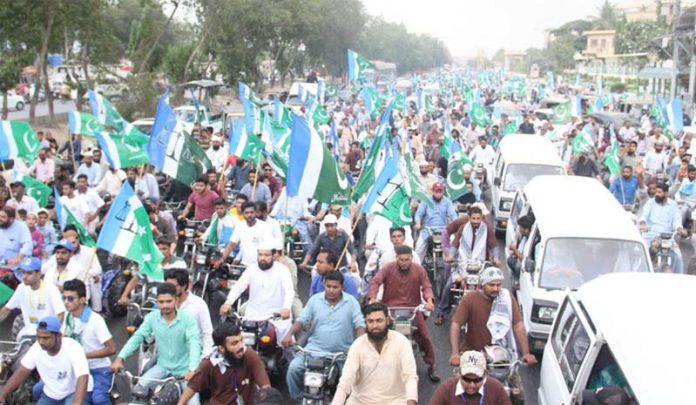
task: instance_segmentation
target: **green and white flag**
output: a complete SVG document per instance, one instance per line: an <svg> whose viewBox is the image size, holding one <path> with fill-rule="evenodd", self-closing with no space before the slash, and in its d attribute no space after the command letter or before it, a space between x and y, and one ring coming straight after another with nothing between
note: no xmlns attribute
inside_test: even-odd
<svg viewBox="0 0 696 405"><path fill-rule="evenodd" d="M408 189L410 189L410 196L422 202L426 202L430 206L432 206L432 202L429 194L420 180L418 171L415 164L410 150L407 150L401 161L401 165L403 166L402 173L407 173L408 179Z"/></svg>
<svg viewBox="0 0 696 405"><path fill-rule="evenodd" d="M104 127L93 114L76 111L68 112L69 128L69 132L72 134L79 134L91 137L96 137L96 132L104 132L106 131Z"/></svg>
<svg viewBox="0 0 696 405"><path fill-rule="evenodd" d="M22 121L0 121L0 160L6 160L20 158L24 158L26 162L33 162L40 148L40 143L37 136L30 124Z"/></svg>
<svg viewBox="0 0 696 405"><path fill-rule="evenodd" d="M426 114L432 114L436 112L437 110L434 105L432 100L432 96L426 93L425 98L425 108Z"/></svg>
<svg viewBox="0 0 696 405"><path fill-rule="evenodd" d="M618 142L614 141L611 145L611 147L603 162L605 166L609 169L610 173L615 176L619 174L621 168L619 159L618 154Z"/></svg>
<svg viewBox="0 0 696 405"><path fill-rule="evenodd" d="M247 161L254 161L257 166L260 163L262 150L264 149L264 142L255 135L245 130L245 122L242 120L235 120L231 122L230 128L229 151L231 154Z"/></svg>
<svg viewBox="0 0 696 405"><path fill-rule="evenodd" d="M149 157L147 151L147 145L149 141L148 136L135 134L129 135L113 134L109 134L105 132L96 132L96 138L100 148L104 153L107 160L114 169L121 169L149 163Z"/></svg>
<svg viewBox="0 0 696 405"><path fill-rule="evenodd" d="M113 129L117 133L129 136L134 136L138 135L142 136L146 136L130 123L124 119L118 111L107 98L93 90L88 90L88 94L92 111L98 122L105 126Z"/></svg>
<svg viewBox="0 0 696 405"><path fill-rule="evenodd" d="M456 152L450 157L448 165L448 172L446 182L446 190L448 198L455 200L467 192L466 187L466 181L463 172L464 165L468 164L472 166L475 166L473 162L467 155L461 152Z"/></svg>
<svg viewBox="0 0 696 405"><path fill-rule="evenodd" d="M373 68L374 66L372 63L362 56L350 49L347 50L348 70L348 77L349 81L353 82L358 81L364 81L366 78L366 72L369 68Z"/></svg>
<svg viewBox="0 0 696 405"><path fill-rule="evenodd" d="M51 188L44 183L30 176L20 174L13 171L13 181L19 181L23 183L25 187L25 194L35 199L41 207L46 207L52 191Z"/></svg>
<svg viewBox="0 0 696 405"><path fill-rule="evenodd" d="M54 196L56 217L59 223L61 230L64 230L67 225L74 225L78 233L82 245L93 247L96 245L93 239L89 234L85 227L63 203L57 189L54 186Z"/></svg>
<svg viewBox="0 0 696 405"><path fill-rule="evenodd" d="M503 128L503 135L506 135L513 134L517 133L518 128L517 119L513 119L508 122Z"/></svg>
<svg viewBox="0 0 696 405"><path fill-rule="evenodd" d="M572 153L575 154L579 154L583 152L587 152L591 151L594 147L593 143L590 138L590 135L583 129L582 131L578 132L574 139L573 139L571 143Z"/></svg>
<svg viewBox="0 0 696 405"><path fill-rule="evenodd" d="M572 114L572 104L570 100L568 101L557 105L552 108L554 119L554 123L562 124L566 124L570 122Z"/></svg>
<svg viewBox="0 0 696 405"><path fill-rule="evenodd" d="M128 182L125 182L121 190L113 202L105 220L103 227L98 239L96 246L109 252L134 261L139 264L139 271L155 281L163 281L164 274L160 264L163 259L163 255L155 245L151 229L149 217L144 207Z"/></svg>
<svg viewBox="0 0 696 405"><path fill-rule="evenodd" d="M471 110L469 114L471 121L480 127L484 127L489 124L488 114L487 114L484 106L479 103L473 102Z"/></svg>
<svg viewBox="0 0 696 405"><path fill-rule="evenodd" d="M5 284L1 282L0 283L0 306L4 305L11 297L14 293L14 290Z"/></svg>
<svg viewBox="0 0 696 405"><path fill-rule="evenodd" d="M364 213L372 213L383 216L391 221L394 226L402 226L412 223L412 218L409 200L409 185L407 179L408 174L399 163L400 159L398 155L394 154L387 159L384 169L383 169L367 196L361 210Z"/></svg>

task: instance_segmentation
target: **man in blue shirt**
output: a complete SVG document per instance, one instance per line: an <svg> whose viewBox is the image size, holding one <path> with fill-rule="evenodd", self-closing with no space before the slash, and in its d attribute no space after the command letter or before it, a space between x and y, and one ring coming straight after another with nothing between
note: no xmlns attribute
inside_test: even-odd
<svg viewBox="0 0 696 405"><path fill-rule="evenodd" d="M338 258L334 252L326 250L322 250L317 256L315 263L317 272L313 277L308 296L310 297L316 294L324 291L324 280L326 275L337 269ZM358 299L358 290L354 279L351 275L344 278L343 286L343 290L347 293Z"/></svg>
<svg viewBox="0 0 696 405"><path fill-rule="evenodd" d="M343 282L347 279L339 271L332 271L324 276L324 294L318 294L311 297L300 316L282 342L283 346L291 346L293 335L298 333L311 322L308 341L304 349L314 352L329 354L341 352L347 352L354 340L365 332L365 324L358 301L351 296L343 292ZM288 391L293 400L300 401L302 397L304 370L304 356L296 356L290 363L287 373ZM340 366L344 362L340 361Z"/></svg>
<svg viewBox="0 0 696 405"><path fill-rule="evenodd" d="M447 226L453 220L458 217L453 204L450 199L444 196L444 184L440 183L435 183L432 187L433 194L430 202L422 201L418 207L415 217L415 229L421 231L417 240L415 249L418 257L422 258L426 256L427 242L430 235L429 229L441 229Z"/></svg>
<svg viewBox="0 0 696 405"><path fill-rule="evenodd" d="M664 183L658 183L654 197L647 201L643 209L639 224L639 228L649 247L653 240L659 237L660 233L670 233L675 234L674 240L677 241L682 232L681 215L678 206L674 200L668 198L668 186ZM672 250L673 262L673 271L677 273L683 273L683 264L680 250L676 242Z"/></svg>
<svg viewBox="0 0 696 405"><path fill-rule="evenodd" d="M622 169L621 176L615 178L609 189L621 205L633 205L636 200L636 191L643 188L643 176L634 176L632 166L625 165Z"/></svg>
<svg viewBox="0 0 696 405"><path fill-rule="evenodd" d="M100 165L94 163L92 159L93 156L91 151L88 150L83 153L81 163L72 181L77 181L78 176L81 174L85 174L87 177L89 187L96 187L101 179L102 175L101 169Z"/></svg>
<svg viewBox="0 0 696 405"><path fill-rule="evenodd" d="M29 229L24 223L15 219L16 215L16 209L6 206L0 210L0 258L7 263L1 267L9 268L14 270L24 257L29 257L32 255L33 243Z"/></svg>

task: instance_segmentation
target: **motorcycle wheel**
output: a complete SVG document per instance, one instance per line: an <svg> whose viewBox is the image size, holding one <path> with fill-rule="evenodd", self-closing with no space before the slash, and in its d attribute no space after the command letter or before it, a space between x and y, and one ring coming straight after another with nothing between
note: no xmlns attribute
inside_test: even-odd
<svg viewBox="0 0 696 405"><path fill-rule="evenodd" d="M119 300L127 283L127 282L122 274L118 274L113 280L109 287L107 294L107 306L110 314L114 317L122 317L126 315L127 311L127 306L118 304L118 300Z"/></svg>

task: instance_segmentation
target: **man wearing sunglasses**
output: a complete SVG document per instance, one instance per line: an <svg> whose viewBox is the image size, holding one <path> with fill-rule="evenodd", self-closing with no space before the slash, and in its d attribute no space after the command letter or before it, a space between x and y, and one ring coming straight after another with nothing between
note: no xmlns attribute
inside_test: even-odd
<svg viewBox="0 0 696 405"><path fill-rule="evenodd" d="M509 405L511 402L501 382L493 378L488 377L486 371L486 361L484 355L478 351L467 351L462 354L460 360L460 375L448 379L437 388L430 401L429 405L458 405L462 404L499 405Z"/></svg>

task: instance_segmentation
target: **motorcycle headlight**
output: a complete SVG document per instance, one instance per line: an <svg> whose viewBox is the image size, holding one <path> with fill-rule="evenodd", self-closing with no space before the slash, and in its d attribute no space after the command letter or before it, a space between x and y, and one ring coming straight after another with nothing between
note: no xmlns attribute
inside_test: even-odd
<svg viewBox="0 0 696 405"><path fill-rule="evenodd" d="M322 388L324 381L324 377L322 373L312 372L305 372L304 379L304 386L312 388Z"/></svg>
<svg viewBox="0 0 696 405"><path fill-rule="evenodd" d="M202 254L197 254L195 260L196 264L200 265L204 265L206 262L206 256Z"/></svg>
<svg viewBox="0 0 696 405"><path fill-rule="evenodd" d="M661 240L661 248L664 249L671 249L673 245L673 243L672 241L668 239L663 239L665 240Z"/></svg>
<svg viewBox="0 0 696 405"><path fill-rule="evenodd" d="M514 203L510 200L502 200L501 203L501 210L506 211L510 211L512 208L512 204Z"/></svg>
<svg viewBox="0 0 696 405"><path fill-rule="evenodd" d="M186 228L184 231L184 236L187 238L193 238L195 234L195 230L191 228Z"/></svg>
<svg viewBox="0 0 696 405"><path fill-rule="evenodd" d="M254 333L246 332L242 332L243 341L246 346L251 346L255 345L256 341L256 334Z"/></svg>
<svg viewBox="0 0 696 405"><path fill-rule="evenodd" d="M479 283L479 276L477 275L471 275L467 276L467 284L472 285L478 285Z"/></svg>

